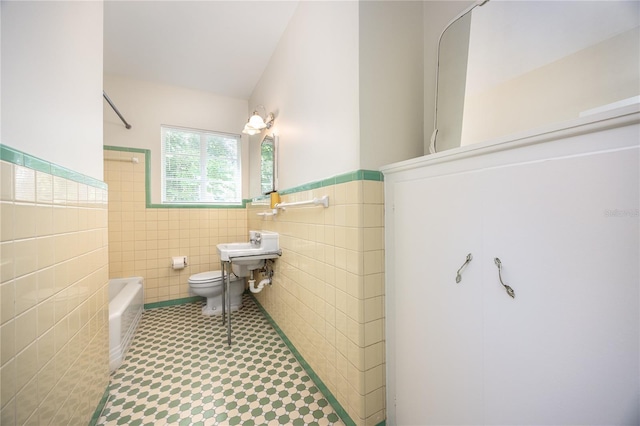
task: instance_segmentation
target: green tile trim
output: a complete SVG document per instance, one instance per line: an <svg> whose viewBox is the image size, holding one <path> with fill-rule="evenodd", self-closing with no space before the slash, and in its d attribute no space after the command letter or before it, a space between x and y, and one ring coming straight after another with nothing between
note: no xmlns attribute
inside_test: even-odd
<svg viewBox="0 0 640 426"><path fill-rule="evenodd" d="M109 396L109 384L108 384L105 391L94 412L89 422L89 426L95 426L97 423L108 400Z"/></svg>
<svg viewBox="0 0 640 426"><path fill-rule="evenodd" d="M246 200L249 202L254 202L270 200L270 195L263 195L256 197L250 200Z"/></svg>
<svg viewBox="0 0 640 426"><path fill-rule="evenodd" d="M62 177L66 179L103 189L107 189L107 185L106 183L85 175L83 175L67 168L53 164L51 164L51 174L55 176Z"/></svg>
<svg viewBox="0 0 640 426"><path fill-rule="evenodd" d="M363 176L363 180L376 181L383 182L384 180L384 175L381 173L383 172L367 170L362 170Z"/></svg>
<svg viewBox="0 0 640 426"><path fill-rule="evenodd" d="M280 190L280 194L284 195L331 186L338 184L361 180L377 181L382 182L384 178L382 173L378 171L366 170L358 170L356 171L346 173L322 180L301 185L296 187Z"/></svg>
<svg viewBox="0 0 640 426"><path fill-rule="evenodd" d="M171 209L191 208L200 209L241 209L246 208L246 203L252 200L244 200L238 204L153 204L147 203L145 208Z"/></svg>
<svg viewBox="0 0 640 426"><path fill-rule="evenodd" d="M346 183L349 182L357 180L361 180L358 175L358 171L354 171L356 172L352 172L336 176L336 184Z"/></svg>
<svg viewBox="0 0 640 426"><path fill-rule="evenodd" d="M152 205L151 184L151 150L145 150L145 200L146 208L149 208L150 205Z"/></svg>
<svg viewBox="0 0 640 426"><path fill-rule="evenodd" d="M145 310L165 307L190 303L197 302L205 299L201 296L193 296L191 297L183 298L164 301L151 303L143 305Z"/></svg>
<svg viewBox="0 0 640 426"><path fill-rule="evenodd" d="M4 145L0 145L0 159L11 163L56 176L101 189L107 189L107 185L105 182L41 159L22 152Z"/></svg>
<svg viewBox="0 0 640 426"><path fill-rule="evenodd" d="M142 153L147 154L151 152L148 149L134 148L115 146L103 145L103 149L106 150L116 151L127 152L131 152Z"/></svg>
<svg viewBox="0 0 640 426"><path fill-rule="evenodd" d="M251 296L256 304L263 313L272 326L283 340L289 349L298 360L301 365L326 398L343 422L348 426L355 426L355 423L327 387L313 370L273 319L259 302L255 296L252 293Z"/></svg>
<svg viewBox="0 0 640 426"><path fill-rule="evenodd" d="M192 208L199 209L244 209L250 200L243 199L241 203L233 204L155 204L151 202L151 150L145 149L113 146L103 145L104 150L126 152L140 153L145 155L145 202L146 208L153 209L180 209L184 208L188 209Z"/></svg>
<svg viewBox="0 0 640 426"><path fill-rule="evenodd" d="M4 145L0 145L0 159L14 164L24 166L24 154L21 152L13 149Z"/></svg>
<svg viewBox="0 0 640 426"><path fill-rule="evenodd" d="M50 174L52 173L52 166L50 163L28 155L24 155L24 166L35 170Z"/></svg>

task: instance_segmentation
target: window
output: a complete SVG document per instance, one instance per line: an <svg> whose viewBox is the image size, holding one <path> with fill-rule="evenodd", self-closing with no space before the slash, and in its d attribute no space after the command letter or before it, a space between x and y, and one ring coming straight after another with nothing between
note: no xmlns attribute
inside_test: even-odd
<svg viewBox="0 0 640 426"><path fill-rule="evenodd" d="M174 128L162 126L162 202L177 204L200 203L241 203L241 175L240 152L240 136L199 130Z"/></svg>

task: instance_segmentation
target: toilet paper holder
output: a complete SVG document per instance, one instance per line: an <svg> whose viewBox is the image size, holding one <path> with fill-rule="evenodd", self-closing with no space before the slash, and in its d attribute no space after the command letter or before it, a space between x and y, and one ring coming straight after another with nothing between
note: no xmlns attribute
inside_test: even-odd
<svg viewBox="0 0 640 426"><path fill-rule="evenodd" d="M171 266L173 270L184 269L187 265L187 257L185 256L175 256L177 257L172 257L171 262Z"/></svg>

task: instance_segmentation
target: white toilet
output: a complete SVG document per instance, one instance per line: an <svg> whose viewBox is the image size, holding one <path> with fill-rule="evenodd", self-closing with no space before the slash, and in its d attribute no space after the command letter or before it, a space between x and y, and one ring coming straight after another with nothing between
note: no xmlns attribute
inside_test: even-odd
<svg viewBox="0 0 640 426"><path fill-rule="evenodd" d="M221 275L221 271L211 271L195 274L189 277L188 283L191 290L194 294L205 297L208 301L202 310L203 315L221 315L223 303L222 297L223 287ZM238 311L242 306L242 297L245 287L245 279L232 274L230 282L230 299L231 311Z"/></svg>

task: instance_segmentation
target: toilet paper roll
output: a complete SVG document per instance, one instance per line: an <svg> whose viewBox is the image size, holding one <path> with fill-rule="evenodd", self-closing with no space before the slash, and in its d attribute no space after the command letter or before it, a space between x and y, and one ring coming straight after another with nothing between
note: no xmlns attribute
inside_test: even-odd
<svg viewBox="0 0 640 426"><path fill-rule="evenodd" d="M183 256L180 256L176 257L172 257L171 264L172 269L176 270L183 269L187 266L186 259L187 258Z"/></svg>

